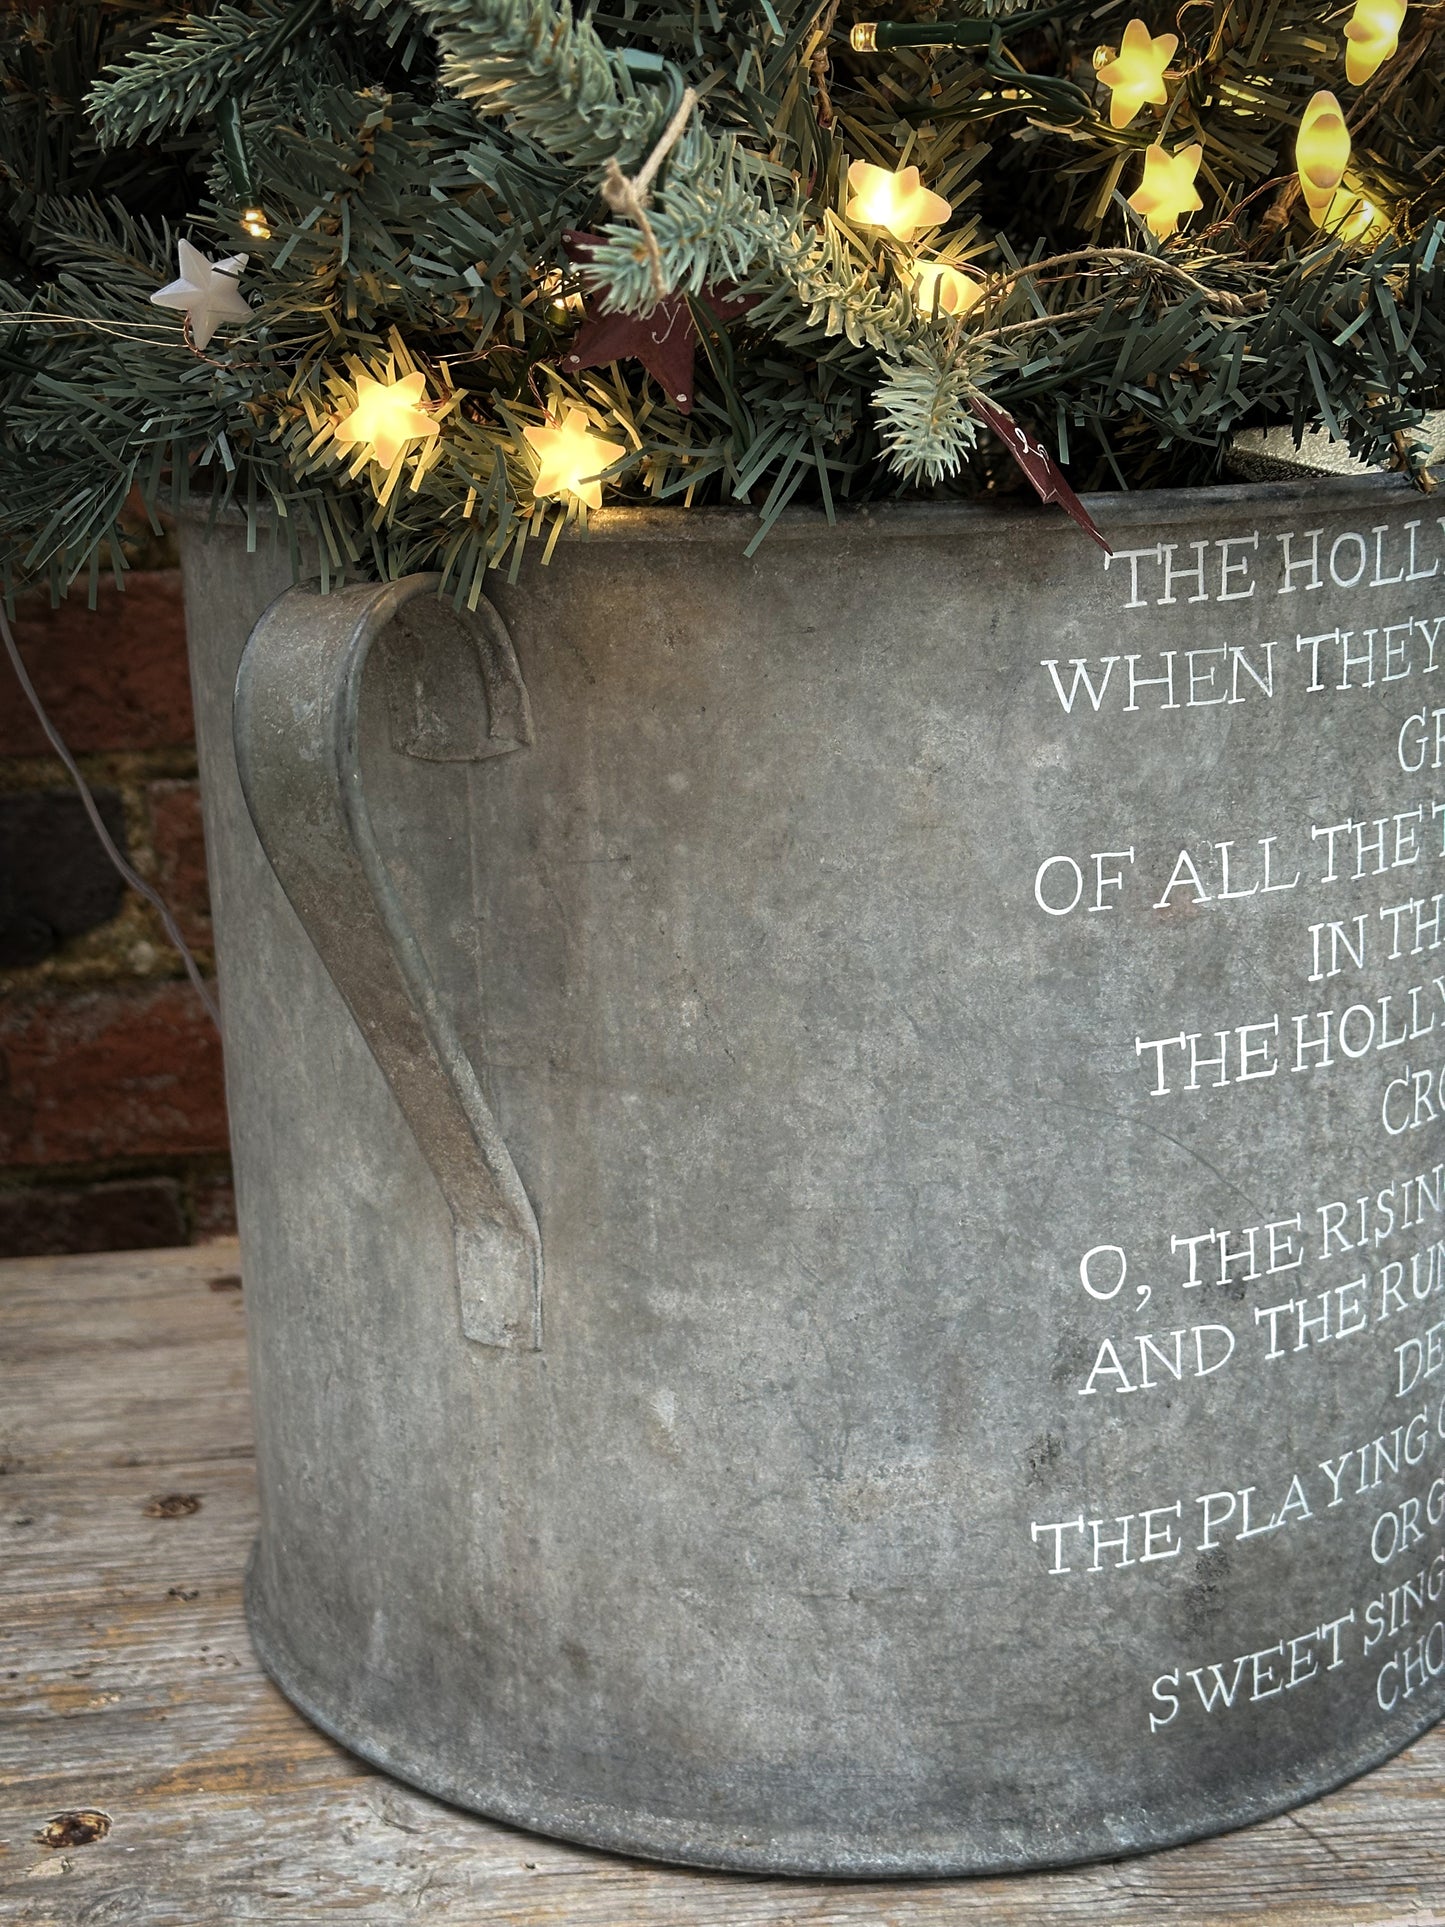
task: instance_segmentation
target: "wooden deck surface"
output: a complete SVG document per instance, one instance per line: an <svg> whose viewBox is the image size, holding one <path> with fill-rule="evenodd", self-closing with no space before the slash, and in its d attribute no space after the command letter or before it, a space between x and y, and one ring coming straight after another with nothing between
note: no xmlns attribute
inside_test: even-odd
<svg viewBox="0 0 1445 1927"><path fill-rule="evenodd" d="M554 1843L467 1816L385 1779L312 1730L262 1675L247 1642L239 1582L256 1515L236 1249L225 1245L186 1251L8 1262L0 1270L0 1920L30 1927L279 1927L334 1921L571 1927L1026 1927L1445 1927L1445 1726L1355 1785L1297 1813L1216 1841L1113 1864L1005 1880L850 1886L683 1873Z"/></svg>

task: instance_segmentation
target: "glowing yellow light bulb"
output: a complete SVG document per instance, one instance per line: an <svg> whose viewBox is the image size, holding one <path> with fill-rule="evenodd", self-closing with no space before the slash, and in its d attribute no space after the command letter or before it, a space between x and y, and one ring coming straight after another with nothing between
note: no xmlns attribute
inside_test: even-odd
<svg viewBox="0 0 1445 1927"><path fill-rule="evenodd" d="M1303 196L1317 225L1323 213L1329 208L1342 181L1351 154L1351 140L1338 101L1332 93L1320 90L1309 101L1302 116L1295 151L1297 171Z"/></svg>
<svg viewBox="0 0 1445 1927"><path fill-rule="evenodd" d="M1406 11L1406 0L1356 0L1355 12L1344 30L1348 43L1346 54L1346 74L1351 84L1359 86L1372 77L1382 63L1397 52L1399 34Z"/></svg>
<svg viewBox="0 0 1445 1927"><path fill-rule="evenodd" d="M1146 222L1156 238L1164 239L1175 233L1182 214L1200 209L1203 204L1194 184L1203 154L1202 144L1194 143L1171 155L1157 142L1145 151L1143 178L1128 203Z"/></svg>
<svg viewBox="0 0 1445 1927"><path fill-rule="evenodd" d="M850 30L850 45L854 51L869 52L877 51L877 22L858 22Z"/></svg>
<svg viewBox="0 0 1445 1927"><path fill-rule="evenodd" d="M568 290L561 270L552 269L541 275L538 285L540 294L547 301L553 317L559 321L571 314L583 314L585 307L584 297L580 290L575 288Z"/></svg>
<svg viewBox="0 0 1445 1927"><path fill-rule="evenodd" d="M906 244L918 229L940 226L952 212L950 202L922 186L918 167L906 167L896 171L857 160L848 169L848 183L851 193L844 217L859 224L883 228Z"/></svg>
<svg viewBox="0 0 1445 1927"><path fill-rule="evenodd" d="M1389 219L1356 181L1346 180L1336 191L1329 205L1316 220L1320 228L1350 245L1373 246L1391 232Z"/></svg>
<svg viewBox="0 0 1445 1927"><path fill-rule="evenodd" d="M601 509L603 483L595 478L625 453L625 445L613 443L590 431L585 411L570 407L564 421L524 429L524 437L539 457L539 470L532 489L538 499L570 493L592 509Z"/></svg>
<svg viewBox="0 0 1445 1927"><path fill-rule="evenodd" d="M1166 104L1168 96L1163 73L1178 46L1178 36L1171 34L1152 36L1145 22L1135 17L1126 25L1119 53L1096 67L1100 82L1111 89L1110 119L1112 127L1121 128L1133 121L1143 103Z"/></svg>
<svg viewBox="0 0 1445 1927"><path fill-rule="evenodd" d="M940 317L960 317L967 314L982 296L982 282L966 270L944 263L914 261L910 270L913 302L920 316L931 317L936 309Z"/></svg>
<svg viewBox="0 0 1445 1927"><path fill-rule="evenodd" d="M252 204L239 210L238 222L243 231L252 238L263 241L271 239L272 231L263 209Z"/></svg>
<svg viewBox="0 0 1445 1927"><path fill-rule="evenodd" d="M409 442L434 439L439 433L437 424L421 409L427 378L419 371L389 384L361 374L357 379L356 406L336 425L335 436L337 444L367 449L370 459L388 470Z"/></svg>

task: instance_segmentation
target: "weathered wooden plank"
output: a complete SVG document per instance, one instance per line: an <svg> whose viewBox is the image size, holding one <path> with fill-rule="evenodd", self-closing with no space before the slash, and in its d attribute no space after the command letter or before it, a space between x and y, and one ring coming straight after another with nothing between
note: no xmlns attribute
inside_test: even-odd
<svg viewBox="0 0 1445 1927"><path fill-rule="evenodd" d="M47 1466L141 1464L250 1455L250 1430L245 1377L244 1320L236 1245L231 1242L197 1251L145 1254L118 1291L115 1258L29 1260L4 1267L5 1286L0 1295L0 1474L11 1476ZM7 1477L0 1477L0 1506L12 1497ZM223 1290L211 1290L212 1280L229 1281Z"/></svg>
<svg viewBox="0 0 1445 1927"><path fill-rule="evenodd" d="M466 1816L375 1774L306 1724L262 1676L245 1635L239 1576L255 1520L244 1408L242 1320L234 1291L210 1292L207 1280L238 1268L226 1249L0 1266L0 1355L7 1359L0 1517L0 1917L24 1927L304 1927L332 1919L384 1927L415 1918L442 1927L949 1927L1422 1927L1445 1927L1445 1727L1366 1778L1299 1813L1238 1834L1138 1860L1010 1880L852 1886L688 1874L545 1841ZM90 1844L56 1850L34 1839L54 1813L88 1807L110 1816L110 1832ZM200 1494L200 1510L168 1519L146 1513L146 1502L169 1491Z"/></svg>
<svg viewBox="0 0 1445 1927"><path fill-rule="evenodd" d="M217 1240L204 1246L155 1251L28 1258L3 1264L4 1288L0 1295L0 1332L14 1325L35 1329L36 1314L51 1314L43 1329L55 1344L64 1347L70 1327L85 1324L89 1313L114 1314L121 1322L132 1326L151 1300L161 1300L176 1310L208 1289L211 1278L240 1276L239 1246L234 1238Z"/></svg>
<svg viewBox="0 0 1445 1927"><path fill-rule="evenodd" d="M54 1412L54 1423L38 1400L34 1411L8 1410L0 1448L9 1466L67 1465L81 1461L95 1465L159 1465L168 1459L232 1459L248 1453L240 1431L245 1419L245 1398L238 1388L202 1380L174 1398L170 1411L139 1415L109 1393L99 1390L88 1408L78 1404ZM38 1441L44 1433L44 1450Z"/></svg>
<svg viewBox="0 0 1445 1927"><path fill-rule="evenodd" d="M4 1482L5 1553L0 1565L0 1599L30 1593L53 1596L74 1589L121 1583L138 1573L166 1574L166 1585L194 1583L197 1575L233 1574L241 1567L255 1530L254 1471L248 1459L216 1458L189 1462L168 1457L159 1463L111 1465L10 1475ZM147 1507L198 1502L198 1510L176 1516L154 1516Z"/></svg>
<svg viewBox="0 0 1445 1927"><path fill-rule="evenodd" d="M1165 1922L1260 1927L1370 1927L1391 1919L1426 1927L1441 1888L1382 1852L1379 1837L1363 1827L1331 1836L1329 1805L1314 1809L1309 1827L1283 1820L1240 1837L1131 1862L1015 1880L848 1887L693 1875L587 1853L461 1817L419 1796L371 1777L340 1786L233 1783L162 1789L118 1814L108 1839L72 1854L67 1888L61 1920L169 1923L262 1923L274 1927L332 1917L395 1927L402 1918L516 1927L568 1922L573 1927L682 1927L780 1927L789 1922L827 1927L928 1927L1026 1921L1033 1927L1159 1927ZM19 1921L51 1918L25 1912L22 1888Z"/></svg>

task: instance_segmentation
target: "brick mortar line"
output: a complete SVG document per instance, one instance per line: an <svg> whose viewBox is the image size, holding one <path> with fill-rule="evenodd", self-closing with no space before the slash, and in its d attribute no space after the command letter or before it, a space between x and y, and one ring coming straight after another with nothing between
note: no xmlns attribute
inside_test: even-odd
<svg viewBox="0 0 1445 1927"><path fill-rule="evenodd" d="M0 1172L0 1215L8 1203L23 1207L29 1200L43 1206L44 1200L70 1193L85 1197L110 1187L172 1185L183 1246L193 1246L206 1236L229 1235L234 1223L234 1182L230 1158L221 1153L196 1153L189 1157L181 1156L98 1162L93 1165L40 1167L26 1176L14 1167ZM230 1210L206 1211L207 1223L202 1222L207 1193L230 1196ZM76 1249L90 1248L82 1242Z"/></svg>
<svg viewBox="0 0 1445 1927"><path fill-rule="evenodd" d="M90 786L118 788L139 786L147 782L169 780L198 781L197 755L193 744L180 744L164 748L76 752L75 759ZM65 790L74 792L74 786L58 757L28 755L0 755L0 793Z"/></svg>
<svg viewBox="0 0 1445 1927"><path fill-rule="evenodd" d="M184 965L167 940L154 909L128 890L117 915L95 929L68 940L61 951L35 963L0 971L0 994L8 1003L68 990L81 993L107 988L144 988L185 979ZM214 947L192 942L191 950L207 980L215 979ZM138 863L136 867L144 876L149 872Z"/></svg>
<svg viewBox="0 0 1445 1927"><path fill-rule="evenodd" d="M114 919L84 937L71 940L73 945L83 945L92 936L131 944L131 960L119 964L110 952L110 943L93 955L47 958L34 965L0 972L0 996L10 1003L68 989L78 994L106 988L142 989L185 979L184 967L172 951L153 912L130 894L127 905ZM191 950L208 982L215 977L213 950L192 943ZM143 948L153 954L136 960L135 953ZM135 905L135 920L127 918L129 905Z"/></svg>
<svg viewBox="0 0 1445 1927"><path fill-rule="evenodd" d="M113 1158L87 1163L74 1163L34 1166L15 1165L0 1167L0 1196L30 1190L61 1188L160 1177L184 1178L188 1176L231 1177L231 1158L224 1152L200 1152L159 1154L135 1158Z"/></svg>

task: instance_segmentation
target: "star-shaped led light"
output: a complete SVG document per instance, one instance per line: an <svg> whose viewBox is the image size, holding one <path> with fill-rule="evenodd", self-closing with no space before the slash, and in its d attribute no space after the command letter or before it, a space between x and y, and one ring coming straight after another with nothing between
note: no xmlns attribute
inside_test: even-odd
<svg viewBox="0 0 1445 1927"><path fill-rule="evenodd" d="M384 382L365 375L357 376L355 406L335 427L335 441L342 446L365 448L371 460L389 470L403 449L414 440L435 438L439 432L437 424L421 407L427 383L424 373L416 372L394 381Z"/></svg>
<svg viewBox="0 0 1445 1927"><path fill-rule="evenodd" d="M906 167L896 171L857 160L849 166L848 183L851 193L845 209L845 218L858 224L883 228L906 244L918 229L941 226L952 212L950 202L922 186L918 167Z"/></svg>
<svg viewBox="0 0 1445 1927"><path fill-rule="evenodd" d="M1126 25L1119 52L1096 68L1099 82L1111 89L1110 120L1113 128L1127 127L1145 102L1159 105L1166 104L1168 97L1164 79L1165 70L1178 45L1178 36L1171 34L1153 36L1144 21L1135 17Z"/></svg>
<svg viewBox="0 0 1445 1927"><path fill-rule="evenodd" d="M1397 52L1399 34L1406 11L1406 0L1356 0L1354 15L1343 29L1348 43L1346 54L1346 74L1351 84L1359 86L1372 77L1382 63Z"/></svg>
<svg viewBox="0 0 1445 1927"><path fill-rule="evenodd" d="M967 271L946 263L915 261L911 267L912 297L916 311L923 316L932 318L936 310L939 318L966 316L982 295L982 280Z"/></svg>
<svg viewBox="0 0 1445 1927"><path fill-rule="evenodd" d="M179 278L151 294L151 304L185 313L191 339L196 348L205 349L220 323L230 320L250 321L252 312L239 290L238 279L249 258L244 253L213 262L188 241L178 240Z"/></svg>
<svg viewBox="0 0 1445 1927"><path fill-rule="evenodd" d="M1201 208L1203 203L1195 187L1195 179L1203 154L1202 144L1194 143L1171 155L1157 142L1145 151L1143 179L1128 203L1145 221L1156 238L1164 239L1175 233L1182 215Z"/></svg>
<svg viewBox="0 0 1445 1927"><path fill-rule="evenodd" d="M538 455L539 469L532 491L538 499L566 494L574 495L590 509L601 509L603 484L596 477L624 454L626 446L609 441L591 431L585 411L570 407L564 420L523 429L525 439Z"/></svg>
<svg viewBox="0 0 1445 1927"><path fill-rule="evenodd" d="M1329 209L1342 182L1351 155L1351 140L1339 103L1332 93L1321 90L1313 95L1304 109L1296 142L1295 159L1302 194L1317 225Z"/></svg>

